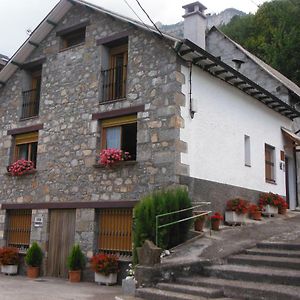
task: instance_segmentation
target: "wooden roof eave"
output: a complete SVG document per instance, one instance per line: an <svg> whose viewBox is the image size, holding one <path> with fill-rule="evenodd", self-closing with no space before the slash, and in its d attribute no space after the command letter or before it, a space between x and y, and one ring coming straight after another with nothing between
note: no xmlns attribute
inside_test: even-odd
<svg viewBox="0 0 300 300"><path fill-rule="evenodd" d="M259 101L278 113L292 120L300 116L300 112L299 112L254 82L216 57L201 48L190 41L185 39L182 43L179 44L175 50L179 56L186 60L191 62L212 75L224 81Z"/></svg>

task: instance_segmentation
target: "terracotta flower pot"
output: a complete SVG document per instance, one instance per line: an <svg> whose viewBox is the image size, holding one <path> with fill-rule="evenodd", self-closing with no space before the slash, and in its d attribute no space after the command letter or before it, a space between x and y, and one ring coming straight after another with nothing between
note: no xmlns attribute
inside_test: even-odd
<svg viewBox="0 0 300 300"><path fill-rule="evenodd" d="M75 270L71 271L70 269L69 274L69 281L73 283L80 282L81 280L81 270Z"/></svg>
<svg viewBox="0 0 300 300"><path fill-rule="evenodd" d="M27 277L30 278L37 278L39 275L40 268L39 267L35 267L29 266L27 268Z"/></svg>
<svg viewBox="0 0 300 300"><path fill-rule="evenodd" d="M212 230L217 231L221 230L219 229L220 225L220 220L216 219L218 220L211 220L211 226Z"/></svg>
<svg viewBox="0 0 300 300"><path fill-rule="evenodd" d="M261 213L262 212L259 211L251 213L251 215L250 215L253 220L261 220L262 216L261 217Z"/></svg>
<svg viewBox="0 0 300 300"><path fill-rule="evenodd" d="M198 218L200 219L196 219L194 222L194 230L196 231L200 231L200 233L203 229L205 221L205 218Z"/></svg>
<svg viewBox="0 0 300 300"><path fill-rule="evenodd" d="M285 207L279 207L278 209L278 213L284 215L286 214L287 210L287 208Z"/></svg>

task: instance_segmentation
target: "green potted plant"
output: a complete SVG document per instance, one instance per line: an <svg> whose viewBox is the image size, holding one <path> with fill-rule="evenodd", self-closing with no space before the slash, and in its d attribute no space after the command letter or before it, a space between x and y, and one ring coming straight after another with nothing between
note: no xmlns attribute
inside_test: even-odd
<svg viewBox="0 0 300 300"><path fill-rule="evenodd" d="M228 200L226 205L225 218L226 223L231 224L240 224L245 222L245 218L248 211L248 206L249 206L247 201L240 198L233 198L235 199Z"/></svg>
<svg viewBox="0 0 300 300"><path fill-rule="evenodd" d="M210 215L211 226L212 230L217 231L219 231L220 224L223 219L224 219L222 215L218 212L215 212L211 217Z"/></svg>
<svg viewBox="0 0 300 300"><path fill-rule="evenodd" d="M85 265L85 259L84 255L81 250L79 245L74 245L71 250L70 255L69 255L67 260L67 264L69 271L69 281L72 282L80 282L81 278L81 273Z"/></svg>
<svg viewBox="0 0 300 300"><path fill-rule="evenodd" d="M97 254L92 257L91 262L91 266L93 270L95 273L95 282L104 284L109 285L115 284L117 282L118 262L118 258L116 255L104 254Z"/></svg>
<svg viewBox="0 0 300 300"><path fill-rule="evenodd" d="M25 261L27 265L27 276L30 278L37 278L39 275L40 271L40 267L42 263L43 258L43 254L42 250L38 244L37 242L33 242L31 246L27 251L25 258Z"/></svg>
<svg viewBox="0 0 300 300"><path fill-rule="evenodd" d="M4 248L0 248L0 259L1 271L2 273L12 275L17 274L18 270L19 256L19 252L17 248L9 247L2 247Z"/></svg>

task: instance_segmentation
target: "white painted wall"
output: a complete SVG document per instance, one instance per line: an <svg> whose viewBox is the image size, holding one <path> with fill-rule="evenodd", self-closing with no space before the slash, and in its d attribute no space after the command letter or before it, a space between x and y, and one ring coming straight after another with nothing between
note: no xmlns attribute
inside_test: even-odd
<svg viewBox="0 0 300 300"><path fill-rule="evenodd" d="M192 84L192 95L197 105L197 112L192 120L189 114L189 69L183 66L182 71L186 78L186 83L183 87L183 92L186 96L186 107L181 108L182 117L185 121L185 125L180 134L181 140L188 143L188 152L181 155L181 162L190 166L190 176L201 179L237 186L267 192L271 191L285 196L285 173L280 168L280 150L284 150L284 140L281 130L281 126L291 128L292 122L269 108L258 101L235 88L203 71L197 67L193 67ZM265 183L265 143L275 146L276 184ZM244 165L244 135L250 136L251 150L251 168Z"/></svg>

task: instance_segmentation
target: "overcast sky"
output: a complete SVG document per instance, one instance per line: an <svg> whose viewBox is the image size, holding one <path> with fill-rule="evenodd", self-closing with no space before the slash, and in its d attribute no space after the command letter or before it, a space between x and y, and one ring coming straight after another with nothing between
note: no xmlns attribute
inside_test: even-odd
<svg viewBox="0 0 300 300"><path fill-rule="evenodd" d="M27 28L33 30L60 0L0 0L0 53L11 57L28 36L26 32ZM154 22L160 21L164 24L171 24L179 22L182 18L183 12L182 6L195 0L139 0ZM254 13L257 9L257 6L266 1L264 0L201 0L200 2L204 4L208 8L207 13L217 13L227 8L235 8L243 11L247 13L250 12ZM126 3L127 2L145 22L146 19L137 4L135 0L88 0L90 2L107 9L112 10L127 16L137 19Z"/></svg>

